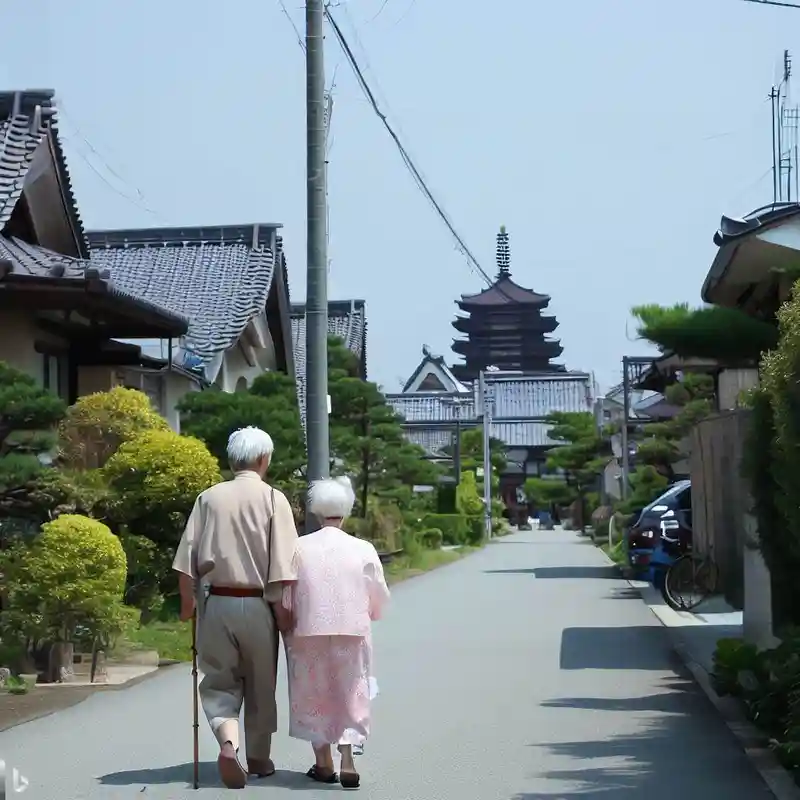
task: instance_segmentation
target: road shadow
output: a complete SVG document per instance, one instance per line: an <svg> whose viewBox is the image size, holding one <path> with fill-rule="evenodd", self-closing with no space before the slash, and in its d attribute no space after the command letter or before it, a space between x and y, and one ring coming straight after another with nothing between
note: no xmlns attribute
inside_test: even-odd
<svg viewBox="0 0 800 800"><path fill-rule="evenodd" d="M655 671L674 670L681 665L664 628L657 624L648 626L565 628L562 633L560 652L560 668L564 670L650 670Z"/></svg>
<svg viewBox="0 0 800 800"><path fill-rule="evenodd" d="M613 587L610 594L604 597L604 599L622 600L625 599L635 599L641 601L642 598L640 590L634 587L628 586L615 588Z"/></svg>
<svg viewBox="0 0 800 800"><path fill-rule="evenodd" d="M123 771L100 776L97 782L107 786L141 786L143 793L149 785L173 785L191 788L193 777L193 763L188 763L164 767ZM294 772L286 770L276 770L275 774L269 778L249 780L247 786L262 787L277 787L301 791L305 790L340 789L337 785L330 786L310 780L303 772ZM199 788L225 788L219 778L216 762L201 762L199 766Z"/></svg>
<svg viewBox="0 0 800 800"><path fill-rule="evenodd" d="M543 704L548 707L604 712L630 712L630 725L626 722L619 724L634 731L599 739L574 742L538 742L531 745L574 765L574 769L552 770L538 776L554 783L552 790L525 792L513 796L512 800L628 800L676 800L706 800L717 797L733 800L765 800L773 796L749 762L707 698L692 681L671 679L660 687L663 691L648 696L629 698L559 698Z"/></svg>
<svg viewBox="0 0 800 800"><path fill-rule="evenodd" d="M573 567L550 567L522 568L491 570L485 570L484 574L531 574L537 579L554 579L567 580L590 579L621 579L621 574L617 566L575 566Z"/></svg>

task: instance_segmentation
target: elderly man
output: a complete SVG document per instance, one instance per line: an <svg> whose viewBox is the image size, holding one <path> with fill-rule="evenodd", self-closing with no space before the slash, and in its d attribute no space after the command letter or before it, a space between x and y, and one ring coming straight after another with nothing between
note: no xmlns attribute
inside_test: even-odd
<svg viewBox="0 0 800 800"><path fill-rule="evenodd" d="M234 478L200 493L188 521L172 567L180 574L181 618L188 621L195 612L198 598L202 597L198 611L198 665L204 676L199 688L200 700L210 725L220 744L218 766L222 782L229 788L244 788L248 776L267 777L275 772L271 756L272 734L277 730L276 687L278 631L290 628L290 614L280 605L284 586L297 579L296 550L298 537L290 504L284 495L263 481L275 447L270 436L260 429L249 427L232 433L226 450ZM239 762L239 717L243 702L247 770Z"/></svg>

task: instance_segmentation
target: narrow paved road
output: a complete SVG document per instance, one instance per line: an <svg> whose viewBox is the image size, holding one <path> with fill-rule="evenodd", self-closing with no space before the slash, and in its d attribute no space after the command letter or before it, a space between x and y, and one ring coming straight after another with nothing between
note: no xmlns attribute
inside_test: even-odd
<svg viewBox="0 0 800 800"><path fill-rule="evenodd" d="M771 797L704 696L686 677L669 646L665 631L625 583L613 576L600 552L568 532L518 534L496 542L465 560L397 587L390 613L376 633L377 672L382 693L376 702L373 738L359 762L365 776L360 796L377 800L515 800L593 798L621 800L756 800ZM212 764L202 765L203 788L195 794L187 785L191 772L191 683L187 668L177 667L127 690L96 696L74 708L0 734L0 756L31 780L24 797L34 800L76 800L80 798L217 798L231 795L219 787ZM311 764L306 746L287 738L285 714L273 751L280 772L271 780L249 787L239 796L287 798L296 790L313 799L341 789L315 785L299 774ZM201 760L211 763L215 745L204 723L201 728Z"/></svg>

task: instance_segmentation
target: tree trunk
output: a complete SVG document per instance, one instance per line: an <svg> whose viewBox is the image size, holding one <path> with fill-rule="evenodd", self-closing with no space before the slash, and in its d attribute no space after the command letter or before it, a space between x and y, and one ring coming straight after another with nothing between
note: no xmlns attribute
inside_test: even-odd
<svg viewBox="0 0 800 800"><path fill-rule="evenodd" d="M70 642L56 642L51 645L49 654L47 676L47 682L51 683L70 682L74 679L74 668L73 664L74 652L74 645Z"/></svg>

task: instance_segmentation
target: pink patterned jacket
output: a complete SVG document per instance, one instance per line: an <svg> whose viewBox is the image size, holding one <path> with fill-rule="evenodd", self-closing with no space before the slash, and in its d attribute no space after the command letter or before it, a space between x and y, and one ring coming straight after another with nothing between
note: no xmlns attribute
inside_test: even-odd
<svg viewBox="0 0 800 800"><path fill-rule="evenodd" d="M354 537L335 527L326 527L318 531L299 538L297 550L298 576L297 582L284 588L283 606L293 612L295 623L292 636L326 636L341 635L370 637L371 621L379 619L390 595L377 551L371 543Z"/></svg>

